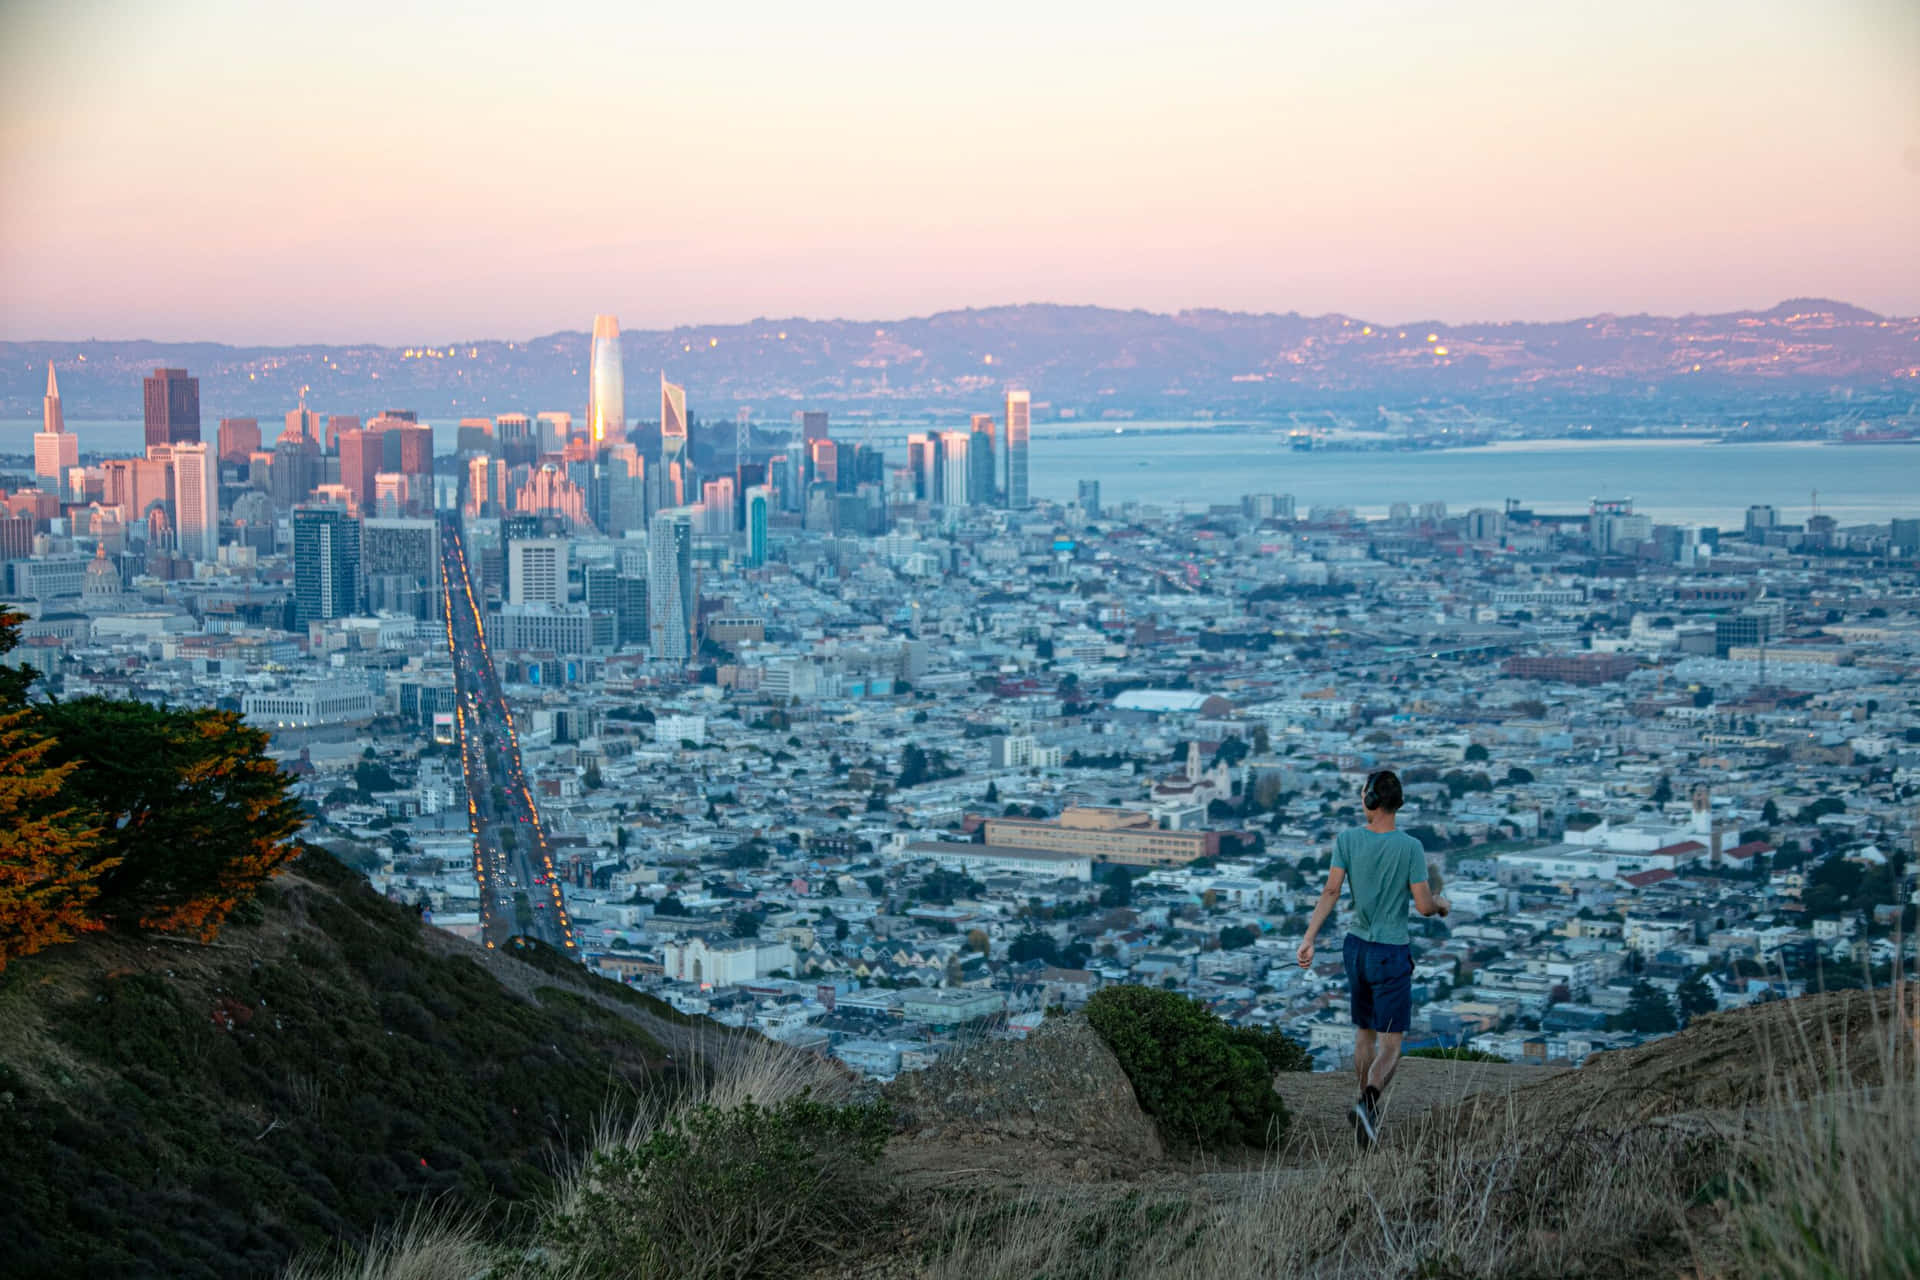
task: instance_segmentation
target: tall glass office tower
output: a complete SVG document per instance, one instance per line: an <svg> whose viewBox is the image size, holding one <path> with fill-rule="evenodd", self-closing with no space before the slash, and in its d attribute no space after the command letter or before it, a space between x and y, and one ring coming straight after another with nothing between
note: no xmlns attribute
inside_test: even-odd
<svg viewBox="0 0 1920 1280"><path fill-rule="evenodd" d="M617 317L609 315L595 315L590 360L589 437L595 447L623 436L626 428L624 410L624 384Z"/></svg>
<svg viewBox="0 0 1920 1280"><path fill-rule="evenodd" d="M668 382L662 372L660 386L661 397L660 426L662 454L662 507L673 507L691 504L695 495L690 471L691 461L688 452L688 423L684 387Z"/></svg>
<svg viewBox="0 0 1920 1280"><path fill-rule="evenodd" d="M772 505L772 493L769 487L755 484L747 489L745 500L746 562L749 567L757 568L766 565L769 518Z"/></svg>
<svg viewBox="0 0 1920 1280"><path fill-rule="evenodd" d="M1012 509L1023 509L1030 506L1028 466L1028 454L1030 427L1030 393L1025 390L1009 390L1006 401L1006 477L1003 489L1005 506Z"/></svg>
<svg viewBox="0 0 1920 1280"><path fill-rule="evenodd" d="M692 561L692 521L684 508L656 513L649 525L647 599L649 643L656 660L686 664L697 651L693 640L697 601Z"/></svg>

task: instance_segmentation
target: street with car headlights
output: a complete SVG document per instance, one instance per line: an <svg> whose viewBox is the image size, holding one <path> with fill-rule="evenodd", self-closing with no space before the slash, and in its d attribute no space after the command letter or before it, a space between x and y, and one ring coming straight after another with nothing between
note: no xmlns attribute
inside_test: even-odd
<svg viewBox="0 0 1920 1280"><path fill-rule="evenodd" d="M474 865L485 944L494 948L515 935L533 937L566 952L576 945L561 886L523 768L513 719L506 705L484 632L484 618L456 518L441 521L442 580L449 642L456 675L456 720L474 842Z"/></svg>

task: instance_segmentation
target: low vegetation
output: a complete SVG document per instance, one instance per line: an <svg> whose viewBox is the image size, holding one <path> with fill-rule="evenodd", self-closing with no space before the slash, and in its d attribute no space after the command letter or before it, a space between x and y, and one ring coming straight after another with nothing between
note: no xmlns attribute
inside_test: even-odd
<svg viewBox="0 0 1920 1280"><path fill-rule="evenodd" d="M1141 1107L1154 1121L1169 1148L1206 1151L1236 1146L1277 1146L1285 1134L1288 1118L1285 1106L1271 1084L1276 1071L1311 1069L1304 1049L1277 1032L1231 1027L1202 1004L1175 992L1133 985L1118 985L1099 990L1086 1005L1087 1020L1111 1048L1132 1085Z"/></svg>
<svg viewBox="0 0 1920 1280"><path fill-rule="evenodd" d="M517 995L495 976L518 962L477 952L424 926L414 911L379 898L359 875L315 849L233 916L214 945L102 933L16 961L0 978L0 1221L8 1274L58 1277L169 1274L221 1277L270 1275L298 1252L341 1243L358 1248L418 1204L469 1217L491 1237L519 1230L591 1136L611 1091L631 1103L673 1090L680 1071L640 1015L591 998L584 972L568 979L527 970Z"/></svg>
<svg viewBox="0 0 1920 1280"><path fill-rule="evenodd" d="M832 1105L802 1094L766 1106L749 1099L724 1108L706 1102L678 1109L637 1140L604 1146L591 1155L576 1180L568 1206L549 1221L542 1236L567 1263L566 1274L654 1280L705 1280L710 1277L792 1275L827 1255L867 1227L879 1188L868 1174L884 1147L892 1126L885 1103Z"/></svg>

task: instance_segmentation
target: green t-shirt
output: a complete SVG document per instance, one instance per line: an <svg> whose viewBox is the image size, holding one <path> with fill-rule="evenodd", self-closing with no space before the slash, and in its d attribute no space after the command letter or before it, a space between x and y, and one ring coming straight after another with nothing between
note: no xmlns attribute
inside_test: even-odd
<svg viewBox="0 0 1920 1280"><path fill-rule="evenodd" d="M1355 910L1348 931L1377 944L1410 945L1407 918L1411 885L1428 881L1428 873L1423 846L1416 839L1402 832L1374 832L1360 826L1342 831L1336 838L1331 865L1344 870Z"/></svg>

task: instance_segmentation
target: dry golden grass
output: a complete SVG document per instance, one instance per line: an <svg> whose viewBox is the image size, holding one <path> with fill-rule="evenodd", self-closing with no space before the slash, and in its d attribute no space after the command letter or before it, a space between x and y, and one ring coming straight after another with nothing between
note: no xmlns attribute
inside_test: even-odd
<svg viewBox="0 0 1920 1280"><path fill-rule="evenodd" d="M1216 1280L1283 1275L1331 1280L1383 1277L1435 1280L1488 1276L1776 1276L1794 1280L1920 1277L1920 998L1904 983L1874 1000L1872 1067L1863 1070L1862 1045L1845 1041L1847 1002L1804 1006L1810 1013L1756 1019L1750 1069L1766 1076L1761 1096L1738 1106L1650 1113L1638 1108L1557 1110L1515 1095L1406 1120L1394 1147L1364 1154L1336 1148L1254 1172L1167 1176L1130 1184L1025 1187L953 1194L902 1207L919 1222L894 1248L845 1241L866 1259L846 1273L952 1280ZM418 1218L364 1259L288 1273L299 1280L500 1280L529 1274L589 1280L569 1258L489 1255L462 1223L437 1226ZM851 1097L853 1083L829 1064L768 1041L729 1055L729 1069L694 1084L672 1106L772 1104L807 1091L827 1102ZM637 1100L629 1112L600 1126L596 1150L635 1145L671 1113ZM580 1196L579 1174L565 1182L550 1209L563 1214Z"/></svg>
<svg viewBox="0 0 1920 1280"><path fill-rule="evenodd" d="M439 1213L424 1207L396 1225L394 1229L360 1255L299 1259L285 1273L285 1280L474 1280L494 1274L494 1252L483 1242L471 1216Z"/></svg>
<svg viewBox="0 0 1920 1280"><path fill-rule="evenodd" d="M1789 1087L1797 1073L1767 1070L1772 1093L1737 1181L1730 1234L1738 1263L1734 1273L1773 1276L1789 1280L1866 1280L1920 1277L1920 989L1898 980L1884 1017L1876 1004L1871 1046L1879 1061L1878 1084L1860 1084L1844 1066L1857 1048L1826 1034L1817 1037L1800 1028L1788 1043L1762 1045L1768 1063L1790 1058L1821 1067L1831 1087L1809 1095Z"/></svg>

